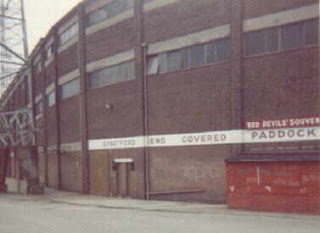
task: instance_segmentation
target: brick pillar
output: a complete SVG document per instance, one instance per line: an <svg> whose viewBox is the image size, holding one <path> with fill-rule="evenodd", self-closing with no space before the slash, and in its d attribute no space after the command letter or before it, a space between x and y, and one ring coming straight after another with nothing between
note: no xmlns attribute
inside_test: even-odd
<svg viewBox="0 0 320 233"><path fill-rule="evenodd" d="M79 32L78 55L78 64L80 75L80 128L82 151L83 181L83 193L90 193L90 162L88 148L88 140L87 107L87 91L86 58L86 45L85 47L86 40L86 36L85 32L86 26L86 22L85 3L80 4L78 9L79 29L78 34Z"/></svg>
<svg viewBox="0 0 320 233"><path fill-rule="evenodd" d="M230 66L231 74L230 92L231 94L231 129L242 129L242 72L243 50L243 19L242 15L243 5L242 0L232 0L231 13L230 34L231 32L231 68ZM232 154L237 154L242 152L242 145L232 145Z"/></svg>

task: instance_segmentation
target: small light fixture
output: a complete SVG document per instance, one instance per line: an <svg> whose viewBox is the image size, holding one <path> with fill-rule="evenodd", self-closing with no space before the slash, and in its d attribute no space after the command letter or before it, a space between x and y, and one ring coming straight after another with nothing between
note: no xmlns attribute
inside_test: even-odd
<svg viewBox="0 0 320 233"><path fill-rule="evenodd" d="M106 104L105 106L106 110L110 111L111 110L113 109L113 105L111 104Z"/></svg>

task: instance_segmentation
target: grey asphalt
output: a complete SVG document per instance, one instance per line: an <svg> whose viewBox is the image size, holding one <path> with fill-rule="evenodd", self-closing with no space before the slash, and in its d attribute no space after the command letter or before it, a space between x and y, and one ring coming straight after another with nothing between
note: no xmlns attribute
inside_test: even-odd
<svg viewBox="0 0 320 233"><path fill-rule="evenodd" d="M80 233L85 232L102 233L127 233L150 232L201 233L239 233L243 232L250 233L318 233L320 229L320 216L295 214L270 213L230 210L224 205L215 205L179 202L157 201L149 201L91 196L65 192L50 192L45 195L34 195L0 194L0 233L68 233Z"/></svg>

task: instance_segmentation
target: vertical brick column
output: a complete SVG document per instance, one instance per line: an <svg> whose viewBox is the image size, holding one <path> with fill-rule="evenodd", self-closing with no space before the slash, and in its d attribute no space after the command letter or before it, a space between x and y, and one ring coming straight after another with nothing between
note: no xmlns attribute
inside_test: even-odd
<svg viewBox="0 0 320 233"><path fill-rule="evenodd" d="M242 129L242 72L243 50L243 21L242 17L243 11L243 0L232 0L231 13L231 21L230 25L231 37L231 65L230 69L231 73L230 85L231 101L231 129ZM241 153L242 149L242 145L233 145L232 148L232 154L236 154Z"/></svg>
<svg viewBox="0 0 320 233"><path fill-rule="evenodd" d="M82 152L83 182L83 193L90 193L90 162L88 148L88 134L87 111L87 91L86 58L86 35L85 33L86 25L85 3L80 4L78 9L79 29L78 34L79 32L78 55L78 64L80 75L80 131Z"/></svg>
<svg viewBox="0 0 320 233"><path fill-rule="evenodd" d="M48 175L49 177L48 170L48 153L47 148L48 144L47 131L47 118L45 102L45 85L46 81L45 66L45 49L44 45L45 43L43 39L41 39L39 52L40 54L40 60L41 72L42 78L40 79L44 82L42 83L41 84L42 101L43 113L43 123L42 127L44 139L43 137L43 154L45 157L45 168L44 166L45 174L45 186L49 186L49 180ZM33 80L33 84L39 82L39 80ZM37 146L39 142L37 140Z"/></svg>
<svg viewBox="0 0 320 233"><path fill-rule="evenodd" d="M54 55L53 53L54 71L55 81L54 81L55 101L55 114L57 134L56 145L56 150L58 161L58 188L61 189L62 180L61 175L61 159L60 146L61 142L60 121L60 116L59 95L59 86L58 82L59 78L59 67L58 58L59 60L58 54L59 40L57 27L53 27L53 39L54 37L53 43Z"/></svg>

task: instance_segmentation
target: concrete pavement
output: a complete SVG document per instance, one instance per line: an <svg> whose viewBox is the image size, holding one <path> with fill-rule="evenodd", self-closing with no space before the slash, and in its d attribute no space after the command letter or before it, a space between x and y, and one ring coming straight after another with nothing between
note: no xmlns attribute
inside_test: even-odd
<svg viewBox="0 0 320 233"><path fill-rule="evenodd" d="M186 233L239 233L243 232L250 233L318 233L320 228L320 216L311 215L268 213L230 210L224 205L217 205L193 203L160 201L150 201L114 198L85 195L70 192L50 191L43 195L0 194L0 233L7 233L65 233L85 233L89 232L98 233L144 233L159 233L163 232Z"/></svg>

